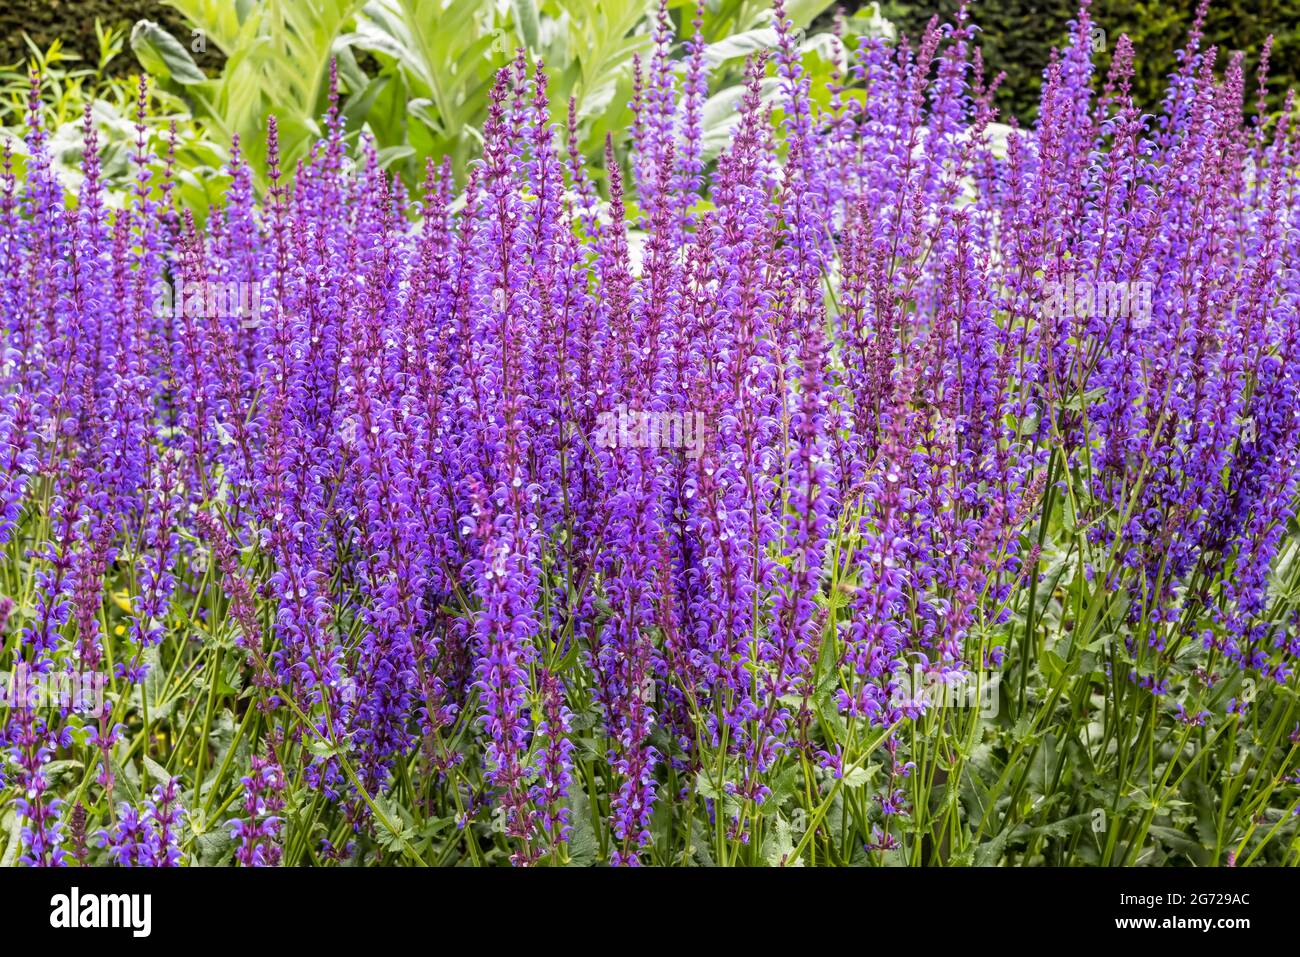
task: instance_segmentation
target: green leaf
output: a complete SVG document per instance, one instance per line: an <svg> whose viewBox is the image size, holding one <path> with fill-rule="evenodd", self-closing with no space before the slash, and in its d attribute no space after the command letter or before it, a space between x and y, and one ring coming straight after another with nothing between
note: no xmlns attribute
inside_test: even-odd
<svg viewBox="0 0 1300 957"><path fill-rule="evenodd" d="M1040 659L1040 664L1043 672L1049 681L1054 681L1063 674L1067 674L1067 662L1056 652L1050 649L1045 651Z"/></svg>
<svg viewBox="0 0 1300 957"><path fill-rule="evenodd" d="M843 787L847 790L854 790L868 785L874 777L877 770L876 766L869 767L854 767L843 778Z"/></svg>
<svg viewBox="0 0 1300 957"><path fill-rule="evenodd" d="M59 760L50 762L44 766L44 771L47 781L51 784L57 784L67 779L79 778L84 769L83 762L76 760Z"/></svg>
<svg viewBox="0 0 1300 957"><path fill-rule="evenodd" d="M375 806L383 813L374 815L373 819L376 839L382 848L392 853L400 853L408 848L411 840L414 823L406 808L390 797L379 795L373 799Z"/></svg>
<svg viewBox="0 0 1300 957"><path fill-rule="evenodd" d="M385 169L402 159L416 155L413 147L404 144L384 148L375 155L380 166Z"/></svg>
<svg viewBox="0 0 1300 957"><path fill-rule="evenodd" d="M713 800L722 800L725 796L722 790L713 782L704 770L697 772L696 781L696 791L701 796Z"/></svg>
<svg viewBox="0 0 1300 957"><path fill-rule="evenodd" d="M1207 846L1214 846L1217 842L1218 833L1217 816L1215 808L1215 792L1207 783L1196 780L1190 782L1195 809L1195 829L1201 844Z"/></svg>
<svg viewBox="0 0 1300 957"><path fill-rule="evenodd" d="M1092 818L1091 812L1069 816L1037 827L1028 829L1024 834L1042 836L1058 839L1066 838L1078 832L1084 827L1090 825Z"/></svg>
<svg viewBox="0 0 1300 957"><path fill-rule="evenodd" d="M514 16L515 25L526 47L531 51L537 51L540 47L541 28L535 0L511 0L511 6Z"/></svg>
<svg viewBox="0 0 1300 957"><path fill-rule="evenodd" d="M1184 832L1174 828L1156 825L1152 825L1149 830L1151 835L1171 850L1188 855L1199 865L1208 862L1208 857L1203 846Z"/></svg>
<svg viewBox="0 0 1300 957"><path fill-rule="evenodd" d="M569 842L570 866L586 867L594 864L598 847L597 839L592 827L589 800L584 789L580 787L574 787L570 796L572 829Z"/></svg>
<svg viewBox="0 0 1300 957"><path fill-rule="evenodd" d="M147 755L142 758L144 766L150 777L160 785L166 785L174 777L164 767L160 765Z"/></svg>
<svg viewBox="0 0 1300 957"><path fill-rule="evenodd" d="M1002 856L1012 832L1006 831L996 835L993 839L978 846L975 850L973 862L976 867L984 867L996 865Z"/></svg>
<svg viewBox="0 0 1300 957"><path fill-rule="evenodd" d="M0 859L0 868L7 868L15 866L21 842L21 822L18 816L14 811L10 810L5 817L8 835L3 855Z"/></svg>
<svg viewBox="0 0 1300 957"><path fill-rule="evenodd" d="M784 816L778 813L764 843L764 858L770 866L802 866L802 860L789 860L794 847L790 827Z"/></svg>
<svg viewBox="0 0 1300 957"><path fill-rule="evenodd" d="M244 26L250 19L256 21L261 15L260 3L256 0L237 0L233 3L228 0L167 0L168 5L177 9L192 26L202 32L207 40L229 55L235 47Z"/></svg>
<svg viewBox="0 0 1300 957"><path fill-rule="evenodd" d="M737 60L757 52L774 48L777 41L776 32L768 26L730 36L716 43L707 45L704 52L705 62L714 69L732 60Z"/></svg>
<svg viewBox="0 0 1300 957"><path fill-rule="evenodd" d="M358 91L364 89L369 82L368 78L357 62L349 44L341 39L334 44L332 51L338 65L338 73L343 85L349 93L354 94Z"/></svg>
<svg viewBox="0 0 1300 957"><path fill-rule="evenodd" d="M227 863L235 848L235 841L228 827L223 825L211 831L197 835L195 839L196 853L190 858L197 866L208 867L222 866Z"/></svg>
<svg viewBox="0 0 1300 957"><path fill-rule="evenodd" d="M156 23L147 19L138 21L132 31L130 39L131 47L145 70L158 79L171 80L182 85L192 85L205 82L207 78L195 63L186 48L168 32Z"/></svg>
<svg viewBox="0 0 1300 957"><path fill-rule="evenodd" d="M341 748L325 740L318 738L313 738L304 744L304 748L311 754L316 757L322 759L328 759L337 756L342 753Z"/></svg>
<svg viewBox="0 0 1300 957"><path fill-rule="evenodd" d="M711 839L701 820L693 817L692 821L690 850L694 859L699 866L708 867L716 866L712 856L711 847Z"/></svg>
<svg viewBox="0 0 1300 957"><path fill-rule="evenodd" d="M799 29L806 29L819 16L831 7L834 0L791 0L786 5L786 15L795 25Z"/></svg>
<svg viewBox="0 0 1300 957"><path fill-rule="evenodd" d="M801 779L801 769L796 765L791 765L783 770L771 783L770 787L772 793L760 808L761 814L780 809L790 797L796 793Z"/></svg>

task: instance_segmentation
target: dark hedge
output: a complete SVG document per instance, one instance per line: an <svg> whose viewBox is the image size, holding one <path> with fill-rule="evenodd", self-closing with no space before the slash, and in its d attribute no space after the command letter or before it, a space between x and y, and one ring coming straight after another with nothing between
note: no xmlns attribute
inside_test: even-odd
<svg viewBox="0 0 1300 957"><path fill-rule="evenodd" d="M80 54L86 67L95 67L98 53L94 24L97 16L105 27L123 25L129 29L139 19L151 19L163 25L189 46L190 33L183 17L174 9L156 0L1 0L0 5L0 65L10 66L26 61L30 52L22 37L24 30L43 51L57 38L61 38L65 49ZM121 74L137 70L139 66L126 42L123 52L110 64L110 73ZM201 67L209 69L220 64L220 53L210 44L206 52L194 56Z"/></svg>
<svg viewBox="0 0 1300 957"><path fill-rule="evenodd" d="M982 29L985 60L992 70L1004 70L1008 75L997 102L1001 110L1027 121L1036 116L1041 78L1052 46L1061 46L1067 38L1068 24L1078 11L1078 0L1000 0L972 5L973 17ZM1259 49L1270 32L1275 35L1270 74L1270 109L1281 110L1287 87L1300 87L1296 74L1300 66L1300 0L1213 0L1206 26L1206 43L1219 45L1221 65L1233 49L1245 51L1252 102ZM1176 67L1175 52L1183 45L1197 5L1196 0L1095 0L1091 7L1094 24L1105 31L1108 52L1122 32L1130 35L1137 54L1134 90L1139 102L1152 109L1160 104L1167 75ZM960 5L954 0L928 0L925 4L882 3L882 13L910 36L917 37L935 12L948 16ZM1104 52L1096 60L1104 73L1110 57Z"/></svg>

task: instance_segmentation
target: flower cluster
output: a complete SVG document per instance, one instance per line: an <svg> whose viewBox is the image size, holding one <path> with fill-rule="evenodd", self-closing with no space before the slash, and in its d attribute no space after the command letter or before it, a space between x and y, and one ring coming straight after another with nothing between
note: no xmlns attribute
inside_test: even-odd
<svg viewBox="0 0 1300 957"><path fill-rule="evenodd" d="M180 848L182 807L179 798L178 782L174 778L155 789L150 800L146 801L142 811L127 803L120 804L117 822L112 827L100 832L100 845L107 848L110 859L119 866L176 867L183 863L183 855Z"/></svg>

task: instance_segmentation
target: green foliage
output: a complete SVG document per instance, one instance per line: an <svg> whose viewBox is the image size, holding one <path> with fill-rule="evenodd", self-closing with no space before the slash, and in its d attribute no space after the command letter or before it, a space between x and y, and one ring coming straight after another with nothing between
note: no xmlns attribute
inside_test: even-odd
<svg viewBox="0 0 1300 957"><path fill-rule="evenodd" d="M232 4L222 0L170 0L194 27L202 31L205 44L213 44L226 56L223 70L211 78L195 62L188 48L155 23L146 19L136 24L131 36L132 49L162 89L183 99L195 118L209 127L215 139L226 143L238 134L242 148L265 186L266 165L265 154L266 117L274 112L278 122L281 168L290 171L321 132L318 118L324 111L329 65L337 37L361 5L361 0L323 0L310 4L286 0L242 1Z"/></svg>
<svg viewBox="0 0 1300 957"><path fill-rule="evenodd" d="M201 31L225 58L220 74L206 73L181 40L150 20L136 24L131 43L143 66L221 139L238 133L262 185L266 186L262 144L266 115L274 113L280 125L282 165L289 168L319 131L316 120L324 110L330 57L338 59L344 117L351 135L367 131L377 142L381 162L413 185L420 180L425 156L449 156L460 173L480 146L489 92L496 74L522 47L547 65L555 121L564 123L570 96L575 102L581 149L599 168L606 137L621 143L630 127L634 56L648 54L657 0L337 0L315 6L276 0L169 0L193 28ZM709 47L711 101L706 112L706 148L719 149L733 120L744 56L772 45L769 0L720 0L705 6L700 27ZM792 0L786 12L799 29L807 29L830 8L832 0ZM669 11L678 36L690 36L695 10L694 0L671 0ZM870 8L846 21L846 37L890 29ZM832 58L825 33L806 39L804 47L827 72Z"/></svg>
<svg viewBox="0 0 1300 957"><path fill-rule="evenodd" d="M648 46L647 18L653 7L645 0L514 0L507 7L488 0L371 0L356 18L354 28L340 38L341 51L364 50L379 67L370 77L353 60L343 59L344 77L354 95L346 111L353 124L364 123L412 181L418 174L424 155L449 155L459 170L481 145L480 130L486 116L488 95L497 71L506 65L520 46L543 59L549 69L552 101L561 114L572 95L586 131L584 144L591 152L603 144L605 133L625 127L631 119L625 104L631 95L631 59Z"/></svg>
<svg viewBox="0 0 1300 957"><path fill-rule="evenodd" d="M31 70L36 70L43 80L44 121L50 128L81 119L86 102L108 97L119 105L132 95L128 83L118 77L115 68L120 62L125 40L125 28L105 27L98 20L94 24L95 46L93 55L87 60L55 38L44 48L24 33L25 55L11 65L0 68L0 126L18 126L28 108Z"/></svg>
<svg viewBox="0 0 1300 957"><path fill-rule="evenodd" d="M82 179L85 110L89 106L100 149L101 174L110 189L109 203L116 202L116 194L131 175L128 158L136 139L140 73L127 73L121 66L132 62L131 57L122 55L127 41L127 26L107 27L97 20L92 24L96 44L93 57L85 61L56 38L43 50L28 36L28 60L0 70L0 139L9 142L16 174L23 175L26 160L25 127L33 69L39 74L43 125L49 133L47 145L54 167L67 191L76 191ZM182 101L151 87L145 119L147 150L159 156L171 149L168 128L176 123L175 151L179 194L200 214L217 198L222 181L219 173L229 157L224 145L206 138L205 131L193 125Z"/></svg>
<svg viewBox="0 0 1300 957"><path fill-rule="evenodd" d="M633 58L648 55L657 0L329 0L311 4L284 0L168 0L167 16L140 19L130 31L129 47L150 79L154 110L148 123L155 134L173 120L180 122L182 192L200 215L220 192L229 145L237 135L261 190L266 188L266 119L277 116L282 170L289 171L321 131L331 58L338 62L344 122L353 141L362 131L375 138L381 162L415 187L428 156L450 156L458 174L478 151L494 75L522 48L547 63L554 121L564 124L570 96L575 101L580 148L599 172L607 136L621 148L631 125ZM78 181L81 117L88 100L109 143L109 183L125 171L125 145L133 134L137 78L124 73L124 27L100 29L93 59L83 63L56 38L46 50L28 40L30 60L44 76L48 126L66 129L55 155L70 186ZM711 95L703 111L705 159L716 157L736 120L744 58L773 44L769 0L719 0L705 4L699 26L706 41ZM791 0L786 12L800 30L819 29L801 43L818 89L840 55L828 33L832 0ZM0 126L20 127L28 93L27 63L0 75ZM861 35L892 31L873 4L843 21L840 29L848 47ZM690 36L696 12L694 0L670 0L669 11L677 36ZM777 82L768 80L765 93L773 101ZM680 60L686 52L679 43L671 54Z"/></svg>

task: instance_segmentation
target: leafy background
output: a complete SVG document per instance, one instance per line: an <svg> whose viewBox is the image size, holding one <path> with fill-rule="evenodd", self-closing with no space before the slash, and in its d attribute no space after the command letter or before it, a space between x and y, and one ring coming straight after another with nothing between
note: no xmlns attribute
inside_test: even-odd
<svg viewBox="0 0 1300 957"><path fill-rule="evenodd" d="M22 34L27 33L41 50L60 39L65 48L92 62L96 51L94 21L98 16L105 26L130 26L141 19L153 20L179 38L188 38L190 28L182 11L160 0L7 0L0 10L0 64L16 64L30 55ZM1077 10L1077 0L998 0L975 4L974 14L981 27L989 59L1009 74L997 103L1004 113L1028 121L1036 115L1039 78L1052 46L1064 42L1067 23ZM1174 67L1173 52L1180 46L1197 0L1095 0L1091 13L1112 44L1121 32L1127 32L1140 52L1135 87L1141 98L1154 106L1163 89L1163 77ZM1300 62L1300 0L1214 0L1208 16L1207 33L1213 37L1233 37L1254 64L1265 37L1275 34L1269 108L1281 109L1287 88L1296 86ZM928 0L924 3L903 3L887 0L880 5L882 14L910 36L918 35L932 14L952 15L958 0ZM709 25L711 42L746 28L755 9L765 13L766 3L715 0ZM220 47L211 46L197 60L206 71L219 70L225 59ZM137 67L134 59L127 55L110 66L110 73L123 76ZM871 5L861 0L849 0L844 5L849 13ZM234 8L248 3L222 0L216 5ZM828 27L829 13L822 13L816 25Z"/></svg>
<svg viewBox="0 0 1300 957"><path fill-rule="evenodd" d="M116 114L135 97L132 73L142 67L152 75L161 117L194 121L219 154L236 133L262 187L266 186L264 147L267 115L277 116L283 165L290 170L317 136L326 103L329 62L338 59L346 126L353 136L364 130L376 140L382 162L414 186L420 181L425 156L449 156L458 172L479 149L491 80L521 46L546 61L556 118L562 122L569 97L576 99L581 148L599 168L606 136L622 140L631 125L632 57L649 55L655 0L235 0L170 0L166 3L100 4L66 3L28 15L26 0L4 12L7 40L0 61L7 61L0 125L17 127L26 98L26 61L34 58L46 76L51 126L79 122L83 101L104 101ZM771 45L769 0L719 0L708 5L702 22L714 98L705 112L706 144L720 147L731 124L745 55ZM826 19L833 0L788 0L787 12L801 30ZM868 7L845 20L847 37L890 28ZM678 36L690 36L694 0L670 0L670 14ZM105 62L105 40L95 18L118 36L130 35L124 50ZM804 43L814 53L830 55L824 30ZM201 181L212 182L221 165L195 171ZM191 31L201 30L205 49L196 50Z"/></svg>
<svg viewBox="0 0 1300 957"><path fill-rule="evenodd" d="M28 65L34 61L45 77L44 96L55 158L70 188L79 180L82 111L90 103L104 145L110 185L125 172L141 67L153 76L149 122L159 153L168 124L176 122L182 199L201 216L223 191L230 144L236 133L261 190L268 186L265 153L266 118L273 113L279 122L282 165L290 171L321 132L330 59L338 58L346 128L354 140L363 132L374 138L381 162L417 189L428 156L449 156L459 176L479 148L491 79L521 45L546 61L557 122L571 95L577 104L580 146L600 178L606 136L621 145L631 125L632 59L648 55L656 0L241 0L10 0L0 11L0 127L18 128L26 102ZM973 6L987 61L1008 74L996 100L1004 121L1031 123L1036 115L1040 79L1053 47L1063 43L1078 0L1000 0ZM707 0L702 26L711 73L704 118L706 159L725 143L735 117L744 57L771 44L770 0ZM1134 92L1153 113L1195 10L1195 0L1094 0L1093 15L1111 48L1121 32L1130 33L1139 53ZM837 9L843 9L842 33L849 46L866 33L919 35L935 11L950 17L959 0L929 0L925 3L787 0L788 13L807 37L802 44L818 90L832 67L831 33ZM1211 9L1206 33L1242 44L1253 72L1265 36L1275 34L1269 108L1279 111L1300 63L1300 0L1218 0ZM695 0L668 0L677 36L690 36ZM202 50L192 40L195 29L203 31Z"/></svg>

